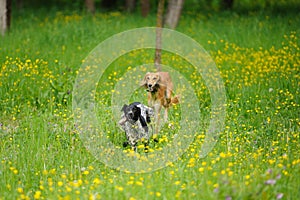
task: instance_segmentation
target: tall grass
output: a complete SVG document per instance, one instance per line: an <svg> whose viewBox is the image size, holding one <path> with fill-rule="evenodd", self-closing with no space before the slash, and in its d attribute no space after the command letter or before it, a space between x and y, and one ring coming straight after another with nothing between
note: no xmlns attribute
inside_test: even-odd
<svg viewBox="0 0 300 200"><path fill-rule="evenodd" d="M129 15L117 12L105 13L98 13L94 16L73 12L52 12L48 15L27 11L14 15L11 32L0 40L0 61L1 65L0 78L0 145L1 156L0 175L0 199L85 199L89 198L116 199L279 199L298 199L300 195L299 180L300 171L299 120L299 78L300 70L299 31L300 15L242 15L229 13L197 14L192 13L184 15L178 29L198 41L213 57L225 83L227 95L227 108L226 127L213 151L206 158L200 159L198 154L205 135L205 120L209 118L210 98L207 89L201 82L201 77L189 70L182 72L194 86L199 101L201 112L205 114L203 125L185 154L167 167L152 173L140 174L125 173L105 166L91 155L80 141L73 119L71 101L74 80L84 58L96 45L113 34L132 28L155 25L155 15L143 19L135 15ZM127 69L152 60L153 50L132 52L115 61L105 73L102 80L105 84L97 88L97 100L102 103L108 103L111 95L111 89ZM185 61L164 52L163 63L178 69L183 65L189 65ZM108 134L117 145L121 145L124 138L119 135L120 130L112 128ZM164 146L171 140L171 136L160 136L158 143L153 143L154 151ZM171 112L175 117L176 107Z"/></svg>

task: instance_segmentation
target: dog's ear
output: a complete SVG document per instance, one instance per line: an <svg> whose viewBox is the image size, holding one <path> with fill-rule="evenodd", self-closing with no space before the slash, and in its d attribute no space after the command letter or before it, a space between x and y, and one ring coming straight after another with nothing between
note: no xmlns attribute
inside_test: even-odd
<svg viewBox="0 0 300 200"><path fill-rule="evenodd" d="M138 120L141 115L141 110L138 106L134 105L132 108L132 112L134 113L133 118L133 120Z"/></svg>
<svg viewBox="0 0 300 200"><path fill-rule="evenodd" d="M121 110L122 111L124 112L128 106L127 104L124 104Z"/></svg>
<svg viewBox="0 0 300 200"><path fill-rule="evenodd" d="M146 121L144 117L140 115L139 120L141 124L143 129L147 132L148 132L148 127Z"/></svg>
<svg viewBox="0 0 300 200"><path fill-rule="evenodd" d="M159 73L156 73L156 76L155 76L157 80L156 82L159 83L161 82L161 77Z"/></svg>
<svg viewBox="0 0 300 200"><path fill-rule="evenodd" d="M147 113L146 118L147 123L151 123L151 118Z"/></svg>
<svg viewBox="0 0 300 200"><path fill-rule="evenodd" d="M147 108L146 111L146 119L147 123L150 123L151 121L151 117L153 116L153 112L152 108Z"/></svg>
<svg viewBox="0 0 300 200"><path fill-rule="evenodd" d="M147 72L144 77L140 85L142 87L147 87L147 77L149 76L150 72Z"/></svg>
<svg viewBox="0 0 300 200"><path fill-rule="evenodd" d="M144 117L140 115L139 118L140 122L142 126L143 127L147 126L147 125L146 121Z"/></svg>

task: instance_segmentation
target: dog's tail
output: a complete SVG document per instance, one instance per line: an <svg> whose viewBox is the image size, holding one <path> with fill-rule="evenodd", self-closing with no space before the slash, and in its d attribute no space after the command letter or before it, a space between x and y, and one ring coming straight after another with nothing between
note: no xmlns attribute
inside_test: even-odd
<svg viewBox="0 0 300 200"><path fill-rule="evenodd" d="M171 98L171 102L169 103L174 104L178 104L179 102L179 96L175 95L177 96L173 96L175 97Z"/></svg>

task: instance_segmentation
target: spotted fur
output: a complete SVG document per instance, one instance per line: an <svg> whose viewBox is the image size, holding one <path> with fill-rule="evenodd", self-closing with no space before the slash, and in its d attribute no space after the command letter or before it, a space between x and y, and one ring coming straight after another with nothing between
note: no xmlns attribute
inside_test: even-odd
<svg viewBox="0 0 300 200"><path fill-rule="evenodd" d="M125 132L127 140L128 141L124 143L124 147L127 143L128 144L135 149L136 149L136 144L137 144L139 140L144 139L148 141L150 136L149 129L149 123L151 122L151 118L154 114L153 109L142 104L138 102L135 102L128 105L125 104L121 110L122 112L121 118L119 122L119 124Z"/></svg>

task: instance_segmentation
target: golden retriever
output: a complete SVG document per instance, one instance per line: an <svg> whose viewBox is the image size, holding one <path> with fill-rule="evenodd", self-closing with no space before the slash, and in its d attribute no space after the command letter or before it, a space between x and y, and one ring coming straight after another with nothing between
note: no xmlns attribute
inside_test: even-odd
<svg viewBox="0 0 300 200"><path fill-rule="evenodd" d="M168 117L168 111L169 107L173 104L177 104L179 101L177 95L172 98L173 84L173 83L170 76L168 72L147 72L142 82L141 86L145 87L148 92L148 106L154 108L155 119L156 127L156 132L158 131L159 125L160 116L160 112L163 106L165 108L164 117L165 122L167 121Z"/></svg>

